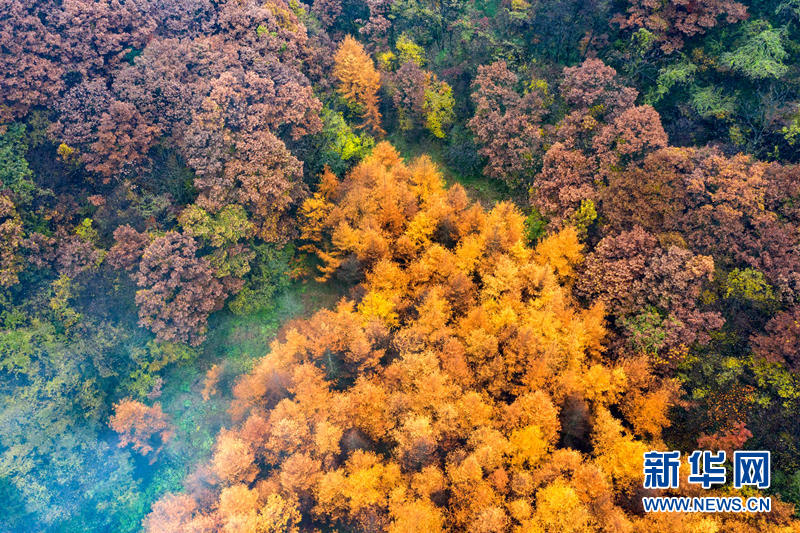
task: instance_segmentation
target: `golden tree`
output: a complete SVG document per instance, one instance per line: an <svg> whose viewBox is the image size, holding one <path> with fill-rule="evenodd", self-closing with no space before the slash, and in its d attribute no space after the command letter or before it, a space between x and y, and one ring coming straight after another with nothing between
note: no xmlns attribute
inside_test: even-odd
<svg viewBox="0 0 800 533"><path fill-rule="evenodd" d="M338 47L334 57L334 74L339 81L338 90L348 103L362 114L365 120L375 133L381 135L385 133L381 127L381 115L378 108L379 99L377 93L380 87L380 74L376 69L372 60L358 41L348 34Z"/></svg>

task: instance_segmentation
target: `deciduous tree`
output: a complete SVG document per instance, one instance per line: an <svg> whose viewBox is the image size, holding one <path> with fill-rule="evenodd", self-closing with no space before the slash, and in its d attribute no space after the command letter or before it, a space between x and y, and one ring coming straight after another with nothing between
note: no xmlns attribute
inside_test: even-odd
<svg viewBox="0 0 800 533"><path fill-rule="evenodd" d="M370 126L374 133L381 135L385 132L381 127L381 117L378 107L378 97L377 93L380 87L380 75L376 69L372 60L360 43L348 34L337 48L335 56L334 74L339 81L338 88L340 93L363 117L366 124Z"/></svg>
<svg viewBox="0 0 800 533"><path fill-rule="evenodd" d="M709 29L715 27L723 20L729 24L743 20L748 17L746 5L732 0L703 0L691 3L676 0L660 3L655 3L644 0L630 0L626 14L618 14L613 20L623 28L643 28L652 32L665 53L672 53L683 47L685 38L704 33Z"/></svg>
<svg viewBox="0 0 800 533"><path fill-rule="evenodd" d="M119 447L131 445L134 450L145 456L152 454L151 463L155 460L164 444L169 441L173 434L172 427L166 415L162 410L160 404L149 406L135 400L127 399L120 402L114 406L114 414L110 420L110 425L114 431L120 435Z"/></svg>
<svg viewBox="0 0 800 533"><path fill-rule="evenodd" d="M143 252L138 271L134 277L140 289L136 295L136 302L139 309L140 324L151 329L160 340L176 341L197 345L204 339L208 315L220 306L223 295L222 287L215 277L207 260L196 257L197 247L193 238L176 232L169 233L152 241Z"/></svg>
<svg viewBox="0 0 800 533"><path fill-rule="evenodd" d="M473 85L473 98L476 108L474 117L470 120L469 125L482 147L479 152L489 160L485 172L488 176L512 182L522 180L534 169L542 141L541 122L544 115L544 96L540 87L531 86L520 96L517 86L519 80L516 74L510 71L504 61L499 61L486 66L480 66Z"/></svg>
<svg viewBox="0 0 800 533"><path fill-rule="evenodd" d="M0 195L0 286L8 287L18 283L18 275L24 266L20 250L22 243L23 233L22 222L12 200L4 195Z"/></svg>
<svg viewBox="0 0 800 533"><path fill-rule="evenodd" d="M130 272L137 268L145 250L150 243L150 238L147 234L139 232L129 225L125 224L115 229L113 234L114 238L114 243L106 255L106 260L113 268L122 269Z"/></svg>
<svg viewBox="0 0 800 533"><path fill-rule="evenodd" d="M356 301L342 300L336 308L293 323L265 357L234 387L234 427L220 432L211 465L219 479L208 498L171 517L164 511L177 496L167 496L154 509L148 530L205 517L226 521L237 515L253 521L257 505L269 502L289 529L299 522L315 528L401 531L406 529L504 531L514 528L548 531L649 528L651 519L628 512L620 503L641 484L643 452L662 445L661 434L678 384L656 376L647 356L606 358L603 303L635 306L652 294L659 306L689 306L712 267L710 260L679 249L659 250L656 239L639 229L611 249L632 249L624 259L628 272L619 276L628 286L647 279L648 286L616 303L611 293L590 296L591 307L580 307L568 288L582 260L577 232L569 226L531 249L526 244L522 215L508 202L487 210L467 202L459 186L447 191L436 168L426 157L405 164L390 145L382 143L341 181L326 177L316 197L307 201L305 235L329 275L344 267L344 257L355 256L363 272ZM739 527L745 522L714 519L714 525ZM691 529L690 516L678 526Z"/></svg>

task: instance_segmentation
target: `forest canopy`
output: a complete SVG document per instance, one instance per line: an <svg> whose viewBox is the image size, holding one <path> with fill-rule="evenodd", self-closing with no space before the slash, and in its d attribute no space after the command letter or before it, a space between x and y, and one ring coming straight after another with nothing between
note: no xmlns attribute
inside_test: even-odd
<svg viewBox="0 0 800 533"><path fill-rule="evenodd" d="M742 1L404 0L6 0L0 4L0 507L3 531L16 532L613 531L794 531L800 528L800 149L800 4L795 0ZM687 456L695 450L770 450L772 485L763 491L724 484L706 491L686 482ZM646 513L641 499L650 496L771 497L768 513ZM678 449L683 462L680 488L659 491L643 487L643 453Z"/></svg>

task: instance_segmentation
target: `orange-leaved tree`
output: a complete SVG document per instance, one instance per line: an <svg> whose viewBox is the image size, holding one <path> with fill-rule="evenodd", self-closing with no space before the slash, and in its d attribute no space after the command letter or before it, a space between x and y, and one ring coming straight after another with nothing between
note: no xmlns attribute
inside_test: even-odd
<svg viewBox="0 0 800 533"><path fill-rule="evenodd" d="M151 407L133 399L125 399L114 406L114 414L110 420L110 427L120 435L119 447L123 447L129 444L141 455L146 456L152 453L151 462L154 461L164 444L172 437L174 432L166 414L162 410L159 403Z"/></svg>
<svg viewBox="0 0 800 533"><path fill-rule="evenodd" d="M338 90L345 100L362 114L366 122L376 134L382 135L385 133L381 127L381 115L378 108L379 99L377 94L380 87L380 74L376 69L372 60L358 41L348 34L338 47L334 57L334 74L338 80Z"/></svg>

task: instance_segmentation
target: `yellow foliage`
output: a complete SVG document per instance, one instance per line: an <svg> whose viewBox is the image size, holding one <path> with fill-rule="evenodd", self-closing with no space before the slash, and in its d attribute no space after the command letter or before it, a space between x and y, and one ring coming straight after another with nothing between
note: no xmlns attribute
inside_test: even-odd
<svg viewBox="0 0 800 533"><path fill-rule="evenodd" d="M217 444L212 463L215 474L222 480L230 483L249 482L255 478L257 471L254 462L254 456L247 442L236 436L232 432L222 431L217 440Z"/></svg>
<svg viewBox="0 0 800 533"><path fill-rule="evenodd" d="M367 320L376 318L380 320L387 326L392 327L397 325L399 317L396 311L392 298L385 293L379 292L369 292L362 300L358 307L359 313Z"/></svg>
<svg viewBox="0 0 800 533"><path fill-rule="evenodd" d="M401 65L407 62L412 62L419 66L423 66L425 61L425 49L415 43L405 34L401 34L395 45L398 52L398 63Z"/></svg>
<svg viewBox="0 0 800 533"><path fill-rule="evenodd" d="M650 448L640 441L636 441L623 427L620 421L616 419L604 408L598 408L595 417L593 439L597 465L611 478L618 489L624 492L629 492L641 485L643 477L643 455Z"/></svg>
<svg viewBox="0 0 800 533"><path fill-rule="evenodd" d="M520 429L516 430L511 434L510 443L513 451L511 457L511 463L518 466L525 464L531 467L535 466L546 454L549 448L549 444L543 436L543 431L537 426L533 425Z"/></svg>
<svg viewBox="0 0 800 533"><path fill-rule="evenodd" d="M342 437L343 432L341 428L324 420L316 425L314 437L314 443L319 454L338 454L340 450L339 444Z"/></svg>
<svg viewBox="0 0 800 533"><path fill-rule="evenodd" d="M442 511L434 505L428 500L416 500L409 502L405 502L392 508L392 512L393 520L387 531L391 533L435 533L443 531L443 525L444 519Z"/></svg>
<svg viewBox="0 0 800 533"><path fill-rule="evenodd" d="M601 364L595 364L590 366L588 370L583 377L586 398L604 405L615 403L620 393L624 391L626 383L626 377L624 371L620 368L610 368Z"/></svg>
<svg viewBox="0 0 800 533"><path fill-rule="evenodd" d="M400 483L401 477L399 466L392 463L385 464L375 455L368 452L356 451L351 456L346 465L347 476L341 490L346 499L350 512L355 512L373 505L386 505L392 489Z"/></svg>
<svg viewBox="0 0 800 533"><path fill-rule="evenodd" d="M396 63L397 57L391 50L389 50L377 54L378 65L381 70L386 71L391 71Z"/></svg>
<svg viewBox="0 0 800 533"><path fill-rule="evenodd" d="M579 533L596 531L588 508L580 499L573 488L567 485L564 481L559 480L537 492L536 497L536 505L535 520L542 531L549 533Z"/></svg>
<svg viewBox="0 0 800 533"><path fill-rule="evenodd" d="M285 499L277 494L270 494L260 510L252 531L255 533L297 533L299 530L298 525L302 519L297 503Z"/></svg>
<svg viewBox="0 0 800 533"><path fill-rule="evenodd" d="M423 468L412 476L411 487L421 498L428 498L435 493L445 490L446 486L446 479L443 472L437 467L432 464Z"/></svg>
<svg viewBox="0 0 800 533"><path fill-rule="evenodd" d="M61 143L57 148L57 155L66 163L76 163L78 158L76 150L65 143Z"/></svg>
<svg viewBox="0 0 800 533"><path fill-rule="evenodd" d="M436 220L432 219L426 212L420 211L409 223L405 234L417 247L428 243L431 236L436 228Z"/></svg>
<svg viewBox="0 0 800 533"><path fill-rule="evenodd" d="M223 489L219 498L219 513L223 519L228 519L237 516L255 515L258 505L258 495L256 491L249 489L246 485L238 484Z"/></svg>
<svg viewBox="0 0 800 533"><path fill-rule="evenodd" d="M538 243L535 250L534 260L540 264L549 264L564 284L571 284L575 279L575 267L582 262L582 245L579 240L577 232L574 227L568 226L557 233L549 235Z"/></svg>

